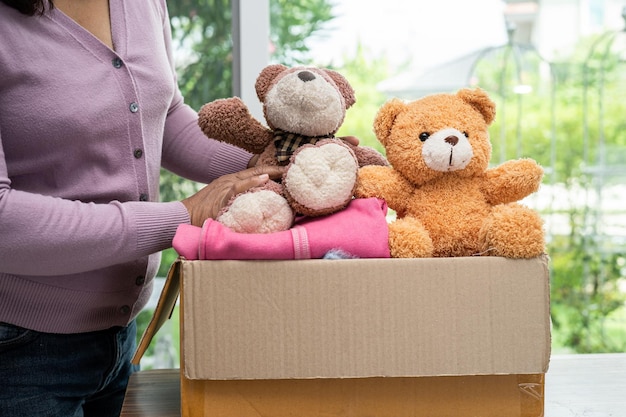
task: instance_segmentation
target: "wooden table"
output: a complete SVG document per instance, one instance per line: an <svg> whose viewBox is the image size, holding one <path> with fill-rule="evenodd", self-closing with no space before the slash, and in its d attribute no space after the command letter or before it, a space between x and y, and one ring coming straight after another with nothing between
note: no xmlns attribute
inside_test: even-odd
<svg viewBox="0 0 626 417"><path fill-rule="evenodd" d="M167 369L165 370L156 370L142 371L132 375L126 394L120 417L180 417L180 369Z"/></svg>
<svg viewBox="0 0 626 417"><path fill-rule="evenodd" d="M552 355L549 371L546 375L545 400L545 417L626 417L626 354L595 354L591 355ZM144 371L135 374L131 379L120 417L180 417L180 374L178 369Z"/></svg>

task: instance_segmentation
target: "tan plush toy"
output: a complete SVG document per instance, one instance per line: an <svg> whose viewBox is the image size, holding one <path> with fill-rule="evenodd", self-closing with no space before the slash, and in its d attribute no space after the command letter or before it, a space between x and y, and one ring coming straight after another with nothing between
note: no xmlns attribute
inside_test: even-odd
<svg viewBox="0 0 626 417"><path fill-rule="evenodd" d="M250 114L246 105L237 97L217 100L204 105L199 113L199 125L208 137L229 143L259 155L257 165L287 165L281 183L271 182L266 186L236 196L216 219L236 232L253 233L267 233L285 230L291 227L296 214L318 216L332 213L344 208L353 197L359 166L370 164L388 165L386 159L374 149L362 146L355 147L334 136L343 122L347 109L355 103L354 91L346 79L335 71L313 67L301 67L289 68L283 65L268 65L258 76L255 86L257 95L263 106L267 128Z"/></svg>
<svg viewBox="0 0 626 417"><path fill-rule="evenodd" d="M487 128L495 118L495 104L482 89L463 89L454 94L435 94L408 103L394 98L380 108L373 125L378 139L385 148L390 167L364 167L360 169L357 197L382 197L397 214L397 219L390 226L390 248L392 257L439 257L487 255L515 258L529 258L541 255L545 249L543 223L538 213L516 202L538 190L544 170L532 159L509 160L494 168L488 168L492 150Z"/></svg>

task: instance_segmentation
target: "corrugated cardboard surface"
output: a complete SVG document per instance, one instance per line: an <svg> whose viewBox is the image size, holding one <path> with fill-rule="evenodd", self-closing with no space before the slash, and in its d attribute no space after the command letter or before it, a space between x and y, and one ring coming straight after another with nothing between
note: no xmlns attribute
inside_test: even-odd
<svg viewBox="0 0 626 417"><path fill-rule="evenodd" d="M493 257L465 258L320 260L294 261L181 261L182 289L182 348L185 360L181 365L185 378L203 380L345 378L402 377L460 375L540 374L547 371L550 351L549 302L549 278L546 256L523 261Z"/></svg>
<svg viewBox="0 0 626 417"><path fill-rule="evenodd" d="M181 413L183 417L290 417L349 416L409 417L542 417L544 408L544 374L530 375L475 376L443 377L335 379L204 381L182 379L182 402Z"/></svg>

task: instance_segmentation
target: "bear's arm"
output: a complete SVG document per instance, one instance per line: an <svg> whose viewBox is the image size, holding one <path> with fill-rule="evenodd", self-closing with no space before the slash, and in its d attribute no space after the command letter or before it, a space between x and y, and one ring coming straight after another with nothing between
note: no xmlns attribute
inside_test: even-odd
<svg viewBox="0 0 626 417"><path fill-rule="evenodd" d="M273 133L252 116L247 107L240 98L236 97L224 99L219 99L204 105L200 110L198 114L198 122L204 134L208 137L240 147L254 154L260 154L268 145L273 139Z"/></svg>
<svg viewBox="0 0 626 417"><path fill-rule="evenodd" d="M541 183L543 175L543 170L533 159L520 159L507 161L495 168L490 169L486 171L482 190L488 202L493 205L514 202L520 200L537 191Z"/></svg>
<svg viewBox="0 0 626 417"><path fill-rule="evenodd" d="M358 198L364 198L375 197L385 200L390 208L397 211L403 211L412 192L414 187L399 173L389 166L378 166L373 165L360 168L358 172L358 177L355 195Z"/></svg>
<svg viewBox="0 0 626 417"><path fill-rule="evenodd" d="M388 166L389 164L385 157L379 152L375 149L371 147L365 146L358 146L350 144L346 142L346 143L352 150L355 154L360 167L371 165Z"/></svg>

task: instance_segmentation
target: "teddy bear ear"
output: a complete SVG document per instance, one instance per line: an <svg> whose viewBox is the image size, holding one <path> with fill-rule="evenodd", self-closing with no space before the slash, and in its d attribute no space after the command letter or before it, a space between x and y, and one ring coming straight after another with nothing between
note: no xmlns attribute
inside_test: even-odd
<svg viewBox="0 0 626 417"><path fill-rule="evenodd" d="M354 89L352 87L345 77L339 73L335 71L327 69L324 69L324 72L334 81L338 88L340 92L344 98L346 105L346 109L350 108L356 101Z"/></svg>
<svg viewBox="0 0 626 417"><path fill-rule="evenodd" d="M383 146L386 146L387 140L397 116L407 108L407 104L399 98L393 98L385 103L379 110L375 118L373 127L376 136Z"/></svg>
<svg viewBox="0 0 626 417"><path fill-rule="evenodd" d="M255 89L257 94L258 99L263 103L265 101L265 97L274 79L281 73L288 69L285 65L279 64L274 64L265 67L261 72L257 78L255 85Z"/></svg>
<svg viewBox="0 0 626 417"><path fill-rule="evenodd" d="M457 95L464 101L473 107L481 114L488 125L492 123L495 118L496 111L495 108L495 104L490 98L488 94L483 90L479 88L474 89L462 89L457 92Z"/></svg>

